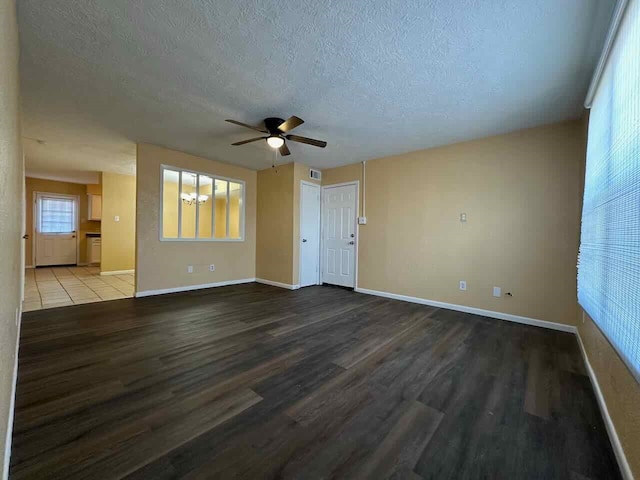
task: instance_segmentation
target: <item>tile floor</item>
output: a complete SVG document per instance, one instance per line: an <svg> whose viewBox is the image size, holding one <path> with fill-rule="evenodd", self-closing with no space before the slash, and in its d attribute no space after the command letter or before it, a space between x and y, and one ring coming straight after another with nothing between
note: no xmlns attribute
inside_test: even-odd
<svg viewBox="0 0 640 480"><path fill-rule="evenodd" d="M107 276L100 276L100 267L58 267L42 268L27 269L25 273L25 300L23 304L23 311L29 311L71 305L132 297L134 292L134 275L130 274Z"/></svg>

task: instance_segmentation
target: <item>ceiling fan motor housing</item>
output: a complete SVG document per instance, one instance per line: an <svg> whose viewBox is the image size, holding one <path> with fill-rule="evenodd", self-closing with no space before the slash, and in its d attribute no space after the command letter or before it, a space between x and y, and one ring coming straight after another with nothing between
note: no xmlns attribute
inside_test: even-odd
<svg viewBox="0 0 640 480"><path fill-rule="evenodd" d="M265 127L271 135L279 136L283 133L277 129L285 121L280 118L271 117L265 119L264 122Z"/></svg>

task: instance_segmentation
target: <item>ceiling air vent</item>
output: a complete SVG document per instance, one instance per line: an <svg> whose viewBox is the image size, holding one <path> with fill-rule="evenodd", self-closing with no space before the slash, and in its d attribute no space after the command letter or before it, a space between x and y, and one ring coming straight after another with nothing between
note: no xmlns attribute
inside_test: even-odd
<svg viewBox="0 0 640 480"><path fill-rule="evenodd" d="M311 179L320 180L321 180L321 171L313 169L309 169L309 176Z"/></svg>

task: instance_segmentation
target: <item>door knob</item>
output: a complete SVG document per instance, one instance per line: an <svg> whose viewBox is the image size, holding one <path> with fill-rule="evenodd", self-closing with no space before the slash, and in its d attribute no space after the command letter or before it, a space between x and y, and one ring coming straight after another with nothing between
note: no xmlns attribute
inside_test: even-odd
<svg viewBox="0 0 640 480"><path fill-rule="evenodd" d="M349 245L353 245L356 243L354 241L350 241L349 244Z"/></svg>
<svg viewBox="0 0 640 480"><path fill-rule="evenodd" d="M26 240L27 239L29 239L29 234L26 234L21 237Z"/></svg>
<svg viewBox="0 0 640 480"><path fill-rule="evenodd" d="M305 243L307 242L307 239L302 239L302 242Z"/></svg>

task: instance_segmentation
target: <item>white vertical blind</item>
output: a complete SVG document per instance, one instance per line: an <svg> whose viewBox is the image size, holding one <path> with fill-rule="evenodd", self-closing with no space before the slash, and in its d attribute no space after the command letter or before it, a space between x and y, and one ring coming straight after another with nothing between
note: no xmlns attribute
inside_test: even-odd
<svg viewBox="0 0 640 480"><path fill-rule="evenodd" d="M640 0L630 0L595 95L590 114L578 278L578 298L581 305L601 329L636 377L640 381Z"/></svg>

